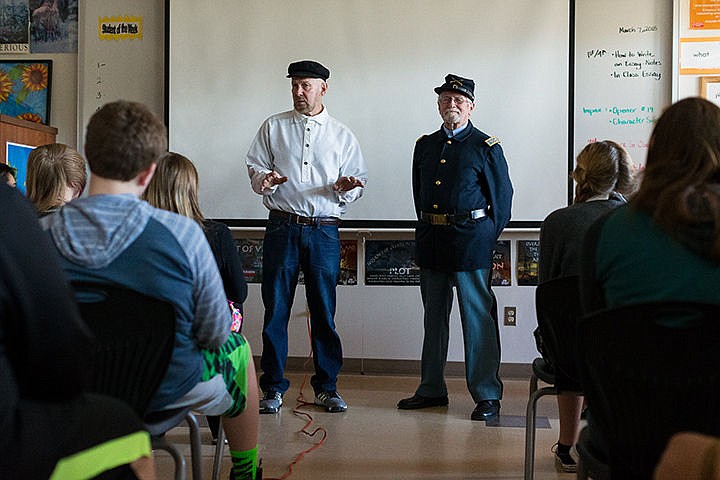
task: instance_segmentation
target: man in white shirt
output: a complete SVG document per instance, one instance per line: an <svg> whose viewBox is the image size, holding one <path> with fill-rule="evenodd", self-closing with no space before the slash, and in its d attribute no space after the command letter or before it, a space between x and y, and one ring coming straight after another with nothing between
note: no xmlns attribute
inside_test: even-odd
<svg viewBox="0 0 720 480"><path fill-rule="evenodd" d="M246 161L253 190L263 196L263 203L270 211L263 244L263 273L262 292L265 309L260 384L263 394L260 404L260 413L277 413L282 403L282 397L290 384L284 372L288 349L288 322L300 270L304 273L307 302L310 312L315 373L311 379L316 404L331 412L344 412L348 407L337 392L336 382L343 361L341 342L335 328L336 286L340 269L340 246L338 226L348 204L360 198L367 179L367 170L357 139L347 127L329 115L322 100L328 88L329 70L318 62L305 60L289 64L287 77L291 78L293 110L273 115L262 124L249 150Z"/></svg>

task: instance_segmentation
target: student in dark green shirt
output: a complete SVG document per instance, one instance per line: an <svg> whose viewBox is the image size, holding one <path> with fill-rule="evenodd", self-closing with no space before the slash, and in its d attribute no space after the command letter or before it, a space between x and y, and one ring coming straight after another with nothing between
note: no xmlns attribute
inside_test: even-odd
<svg viewBox="0 0 720 480"><path fill-rule="evenodd" d="M701 98L689 98L680 101L669 108L658 121L652 135L642 182L637 193L627 206L619 208L593 225L585 238L581 270L581 292L584 310L588 312L603 308L659 300L677 300L720 303L720 107Z"/></svg>

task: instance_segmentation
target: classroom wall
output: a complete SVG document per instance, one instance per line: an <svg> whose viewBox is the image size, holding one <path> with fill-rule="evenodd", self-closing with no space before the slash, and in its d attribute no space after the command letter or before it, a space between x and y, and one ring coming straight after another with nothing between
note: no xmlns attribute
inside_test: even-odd
<svg viewBox="0 0 720 480"><path fill-rule="evenodd" d="M58 140L71 145L81 144L80 137L89 117L102 102L122 98L144 101L159 115L163 115L164 79L162 62L164 53L163 30L164 0L128 0L121 2L106 0L80 0L80 49L78 54L48 55L30 55L34 58L52 58L54 62L51 124L59 129ZM422 339L421 306L418 287L360 287L339 287L337 324L344 343L346 357L355 359L419 360ZM535 325L534 288L517 286L515 278L513 286L496 288L500 312L507 306L517 306L517 326L500 326L503 363L530 363L537 354L532 336ZM104 15L142 15L145 34L142 40L108 42L97 39L97 20ZM310 353L305 318L304 291L299 287L290 326L290 356L303 357ZM260 332L263 312L259 285L252 283L246 309L245 331L256 354L261 351ZM452 329L449 361L461 361L463 357L457 306L451 319ZM505 231L501 238L511 240L513 263L516 259L515 241L538 239L538 229ZM412 239L411 232L379 232L372 232L375 239ZM110 67L103 76L102 98L97 98L98 61ZM261 236L263 232L235 229L235 236ZM626 4L626 0L603 0L608 3ZM598 39L598 49L606 44L605 39ZM345 238L357 233L343 232ZM247 201L261 201L253 197ZM565 178L559 178L558 182L565 182Z"/></svg>
<svg viewBox="0 0 720 480"><path fill-rule="evenodd" d="M418 286L365 286L361 277L357 286L337 286L338 295L336 321L338 331L343 341L344 357L357 360L420 360L423 333L422 318L423 311ZM521 240L538 240L538 229L504 231L500 240L511 240L511 258L512 286L494 287L501 316L505 306L515 306L517 310L516 326L503 326L500 319L500 332L502 349L501 362L511 364L529 364L537 355L532 332L536 326L534 302L535 286L518 286L516 271L516 241ZM290 319L289 356L302 358L309 354L309 342L306 321L306 308L303 286L298 286ZM245 305L245 322L243 328L255 353L259 354L262 350L261 333L263 310L259 284L250 284L248 300ZM451 330L448 360L452 362L463 362L463 348L458 306L455 300L451 317ZM365 237L371 240L406 240L414 238L412 232L390 232L374 231L371 236ZM249 229L234 229L234 236L248 238L262 238L262 232ZM357 232L341 232L341 239L357 239L361 242ZM362 248L359 248L360 265L363 261ZM362 264L359 268L362 278Z"/></svg>

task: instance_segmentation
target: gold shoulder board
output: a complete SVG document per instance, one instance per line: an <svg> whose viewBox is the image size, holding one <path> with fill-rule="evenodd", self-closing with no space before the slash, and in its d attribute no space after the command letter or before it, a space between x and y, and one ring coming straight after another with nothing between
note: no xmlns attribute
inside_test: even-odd
<svg viewBox="0 0 720 480"><path fill-rule="evenodd" d="M485 140L485 141L487 145L491 147L495 145L496 144L500 143L500 139L495 136L492 136Z"/></svg>

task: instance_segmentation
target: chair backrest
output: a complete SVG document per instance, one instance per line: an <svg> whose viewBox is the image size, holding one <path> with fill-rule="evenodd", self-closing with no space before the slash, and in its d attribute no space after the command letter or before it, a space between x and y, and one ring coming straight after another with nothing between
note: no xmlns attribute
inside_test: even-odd
<svg viewBox="0 0 720 480"><path fill-rule="evenodd" d="M99 393L124 400L142 417L167 370L174 345L175 329L175 310L170 303L119 286L84 282L72 282L81 315L83 319L98 340L91 365L92 369L91 392Z"/></svg>
<svg viewBox="0 0 720 480"><path fill-rule="evenodd" d="M687 430L720 435L720 305L708 305L685 302L665 302L634 305L595 312L583 318L578 324L578 347L580 372L583 389L590 408L591 426L603 439L608 451L608 460L613 478L649 479L664 447L673 433Z"/></svg>
<svg viewBox="0 0 720 480"><path fill-rule="evenodd" d="M545 359L550 362L554 371L556 388L560 390L580 391L579 376L577 369L577 346L576 341L577 323L581 315L579 288L579 277L575 275L555 279L539 284L536 290L536 312L539 330L542 338Z"/></svg>

